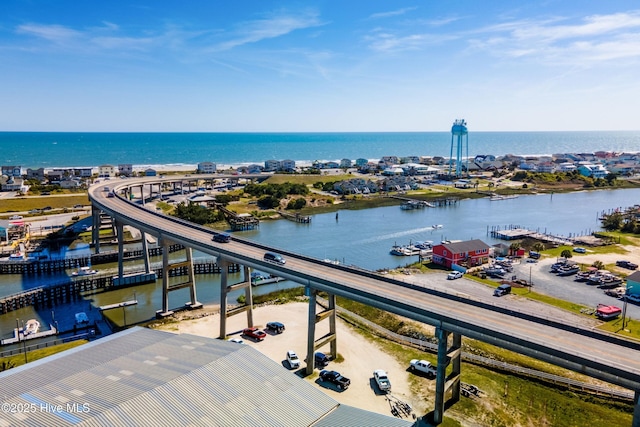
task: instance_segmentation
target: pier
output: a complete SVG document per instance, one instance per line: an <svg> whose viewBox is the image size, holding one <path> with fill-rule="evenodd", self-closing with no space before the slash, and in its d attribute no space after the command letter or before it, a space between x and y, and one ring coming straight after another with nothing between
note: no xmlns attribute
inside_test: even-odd
<svg viewBox="0 0 640 427"><path fill-rule="evenodd" d="M228 209L223 206L218 204L217 207L224 215L226 219L229 223L233 231L237 231L250 230L257 228L259 225L259 220L251 214L239 214Z"/></svg>
<svg viewBox="0 0 640 427"><path fill-rule="evenodd" d="M278 212L283 218L299 223L310 223L311 221L311 216L302 215L299 213L294 214L283 211L278 211Z"/></svg>
<svg viewBox="0 0 640 427"><path fill-rule="evenodd" d="M155 277L162 277L163 270L160 266L153 268L153 281L150 276L146 281L137 278L142 276L144 272L132 272L126 276L132 278L120 284L118 277L111 274L98 274L82 278L70 279L64 282L34 288L15 294L0 298L0 314L5 314L27 306L44 307L50 308L56 305L68 303L82 298L82 293L107 291L113 289L134 286L155 281ZM194 274L221 274L221 268L215 261L206 261L193 264ZM190 274L187 265L169 269L169 277L176 277ZM236 273L240 271L240 265L232 263L228 263L228 273Z"/></svg>

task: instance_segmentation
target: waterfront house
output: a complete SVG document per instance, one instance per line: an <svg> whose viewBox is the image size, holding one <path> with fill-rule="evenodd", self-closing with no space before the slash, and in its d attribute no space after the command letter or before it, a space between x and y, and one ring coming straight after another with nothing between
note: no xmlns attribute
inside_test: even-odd
<svg viewBox="0 0 640 427"><path fill-rule="evenodd" d="M22 175L21 170L21 166L1 166L1 175L4 175L10 177L21 177Z"/></svg>
<svg viewBox="0 0 640 427"><path fill-rule="evenodd" d="M340 168L348 168L352 167L352 163L351 159L343 158L340 162Z"/></svg>
<svg viewBox="0 0 640 427"><path fill-rule="evenodd" d="M627 295L640 295L640 271L636 271L626 277Z"/></svg>
<svg viewBox="0 0 640 427"><path fill-rule="evenodd" d="M490 246L478 239L468 241L445 243L433 246L433 252L432 261L437 264L450 268L453 264L460 265L464 264L469 267L474 266L478 266L488 262L490 253Z"/></svg>
<svg viewBox="0 0 640 427"><path fill-rule="evenodd" d="M387 166L395 165L400 163L399 158L396 156L383 156L379 162Z"/></svg>
<svg viewBox="0 0 640 427"><path fill-rule="evenodd" d="M120 176L124 176L129 177L133 175L133 165L131 164L119 164L118 167L118 173Z"/></svg>
<svg viewBox="0 0 640 427"><path fill-rule="evenodd" d="M27 171L27 176L26 174L27 179L32 179L37 180L42 183L45 179L45 169L41 167L42 168L34 169L28 168Z"/></svg>
<svg viewBox="0 0 640 427"><path fill-rule="evenodd" d="M594 178L604 178L609 172L603 165L599 164L583 163L578 167L578 171L579 171L581 175Z"/></svg>
<svg viewBox="0 0 640 427"><path fill-rule="evenodd" d="M145 176L156 176L157 174L156 170L151 168L149 168L145 170Z"/></svg>
<svg viewBox="0 0 640 427"><path fill-rule="evenodd" d="M60 187L64 189L77 189L82 187L82 183L80 179L73 177L75 178L66 178L62 179L59 183Z"/></svg>
<svg viewBox="0 0 640 427"><path fill-rule="evenodd" d="M357 158L355 162L355 166L358 168L362 168L368 164L369 164L369 161L367 159L361 158Z"/></svg>
<svg viewBox="0 0 640 427"><path fill-rule="evenodd" d="M294 160L286 159L280 162L279 170L290 172L294 172L296 168L296 163Z"/></svg>
<svg viewBox="0 0 640 427"><path fill-rule="evenodd" d="M112 165L105 164L98 167L98 176L102 178L109 177L115 177L116 175L116 168Z"/></svg>
<svg viewBox="0 0 640 427"><path fill-rule="evenodd" d="M413 163L420 163L420 159L419 156L405 156L400 159L400 163L402 164Z"/></svg>
<svg viewBox="0 0 640 427"><path fill-rule="evenodd" d="M274 171L279 170L281 166L281 162L277 160L266 160L264 163L264 171L266 172L270 172Z"/></svg>
<svg viewBox="0 0 640 427"><path fill-rule="evenodd" d="M204 161L206 162L202 162L198 163L197 168L198 173L203 174L215 174L217 170L217 164L209 161Z"/></svg>

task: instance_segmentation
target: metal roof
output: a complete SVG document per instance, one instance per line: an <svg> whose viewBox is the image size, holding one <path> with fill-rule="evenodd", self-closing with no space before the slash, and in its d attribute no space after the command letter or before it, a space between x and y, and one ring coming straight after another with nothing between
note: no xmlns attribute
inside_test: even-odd
<svg viewBox="0 0 640 427"><path fill-rule="evenodd" d="M220 340L184 334L180 335L143 328L133 328L55 355L0 373L3 409L0 413L0 425L49 426L180 425L227 426L343 426L353 425L382 426L407 426L412 424L397 419L341 405L335 400L249 346ZM4 408L15 408L14 413Z"/></svg>

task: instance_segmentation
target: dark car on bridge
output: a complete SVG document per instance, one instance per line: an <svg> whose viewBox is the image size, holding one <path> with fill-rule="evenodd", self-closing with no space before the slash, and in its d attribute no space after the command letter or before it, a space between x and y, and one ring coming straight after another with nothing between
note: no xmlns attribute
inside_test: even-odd
<svg viewBox="0 0 640 427"><path fill-rule="evenodd" d="M265 253L263 259L268 262L278 264L285 265L286 261L281 255L270 252L266 252L268 253Z"/></svg>

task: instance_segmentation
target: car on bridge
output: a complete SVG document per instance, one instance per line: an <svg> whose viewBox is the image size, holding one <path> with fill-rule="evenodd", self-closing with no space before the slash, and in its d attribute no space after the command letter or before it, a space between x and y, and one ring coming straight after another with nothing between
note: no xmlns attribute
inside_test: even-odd
<svg viewBox="0 0 640 427"><path fill-rule="evenodd" d="M265 332L255 327L249 327L251 328L246 328L242 331L242 335L253 339L256 341L263 341L266 336Z"/></svg>
<svg viewBox="0 0 640 427"><path fill-rule="evenodd" d="M281 255L271 252L266 252L263 257L264 261L265 261L276 264L285 265L286 261Z"/></svg>

